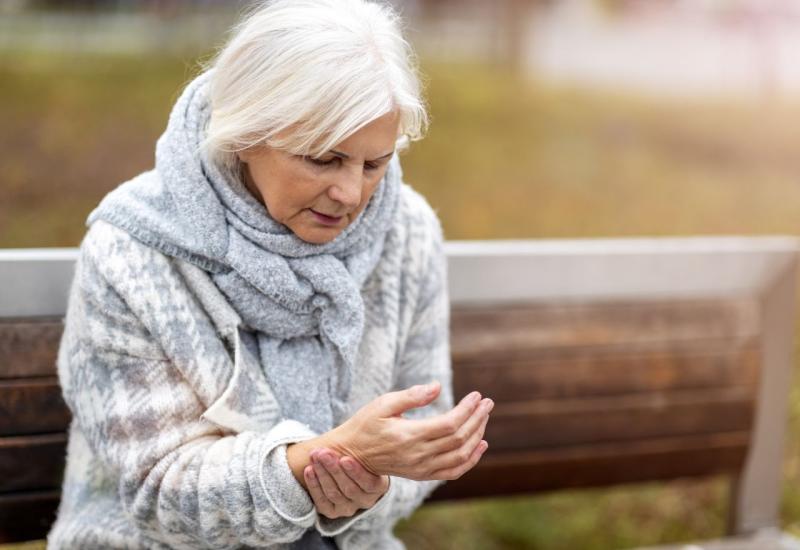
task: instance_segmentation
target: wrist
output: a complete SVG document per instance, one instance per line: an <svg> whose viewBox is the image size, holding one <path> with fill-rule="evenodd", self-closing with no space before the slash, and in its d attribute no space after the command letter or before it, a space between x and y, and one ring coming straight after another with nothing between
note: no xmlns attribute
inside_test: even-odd
<svg viewBox="0 0 800 550"><path fill-rule="evenodd" d="M342 424L322 435L325 439L325 446L335 451L340 456L353 456L348 444L349 440L347 433L346 424Z"/></svg>
<svg viewBox="0 0 800 550"><path fill-rule="evenodd" d="M286 456L287 462L295 478L303 487L307 489L303 471L311 462L310 457L311 451L317 448L327 447L339 452L341 446L337 444L338 438L332 433L336 430L332 430L319 436L303 441L288 444L286 448Z"/></svg>

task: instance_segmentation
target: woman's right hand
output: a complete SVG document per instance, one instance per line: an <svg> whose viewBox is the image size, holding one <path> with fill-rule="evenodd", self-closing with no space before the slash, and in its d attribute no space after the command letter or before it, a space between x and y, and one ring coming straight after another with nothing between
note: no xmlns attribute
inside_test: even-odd
<svg viewBox="0 0 800 550"><path fill-rule="evenodd" d="M440 384L435 382L426 386L422 385L381 395L360 409L349 419L332 431L329 445L341 455L348 455L359 461L364 468L375 475L393 475L415 480L455 480L476 465L488 445L482 438L493 403L491 399L482 399L478 391L465 396L452 410L437 416L421 419L409 419L402 416L403 412L426 405L435 400L441 390Z"/></svg>

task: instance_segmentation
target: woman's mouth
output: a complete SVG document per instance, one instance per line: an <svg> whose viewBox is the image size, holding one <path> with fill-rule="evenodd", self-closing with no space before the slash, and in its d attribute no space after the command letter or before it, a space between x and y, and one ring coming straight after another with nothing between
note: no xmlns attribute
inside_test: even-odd
<svg viewBox="0 0 800 550"><path fill-rule="evenodd" d="M342 216L336 217L332 217L315 211L311 209L309 209L314 215L319 222L328 225L338 225L342 218Z"/></svg>

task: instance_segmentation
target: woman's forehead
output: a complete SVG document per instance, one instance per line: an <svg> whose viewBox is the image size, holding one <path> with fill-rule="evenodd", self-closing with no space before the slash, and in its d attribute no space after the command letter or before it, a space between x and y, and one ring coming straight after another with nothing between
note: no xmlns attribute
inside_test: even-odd
<svg viewBox="0 0 800 550"><path fill-rule="evenodd" d="M373 160L389 156L393 153L398 136L400 118L397 111L392 111L371 121L338 143L329 148L328 152L344 157L365 157Z"/></svg>

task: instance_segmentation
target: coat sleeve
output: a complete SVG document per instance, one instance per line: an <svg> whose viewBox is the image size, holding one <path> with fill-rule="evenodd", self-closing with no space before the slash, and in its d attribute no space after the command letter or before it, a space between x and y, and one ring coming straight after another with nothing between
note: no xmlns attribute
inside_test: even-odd
<svg viewBox="0 0 800 550"><path fill-rule="evenodd" d="M169 261L152 250L150 259L135 255L139 249L117 241L106 247L84 239L73 282L58 361L59 375L65 399L96 457L116 476L116 492L129 519L145 538L175 548L240 547L267 547L296 540L313 524L317 515L310 497L292 474L285 457L286 444L317 436L305 425L286 418L265 431L243 431L235 434L201 417L208 404L198 392L197 381L187 380L186 373L178 370L159 339L154 337L139 308L130 306L143 293L158 291L174 297L166 271ZM171 310L181 307L177 297L164 300L162 310L149 311L148 316L159 316L176 325L187 321ZM183 351L188 355L202 353L202 338ZM119 289L122 271L114 272L124 262L125 290ZM88 487L89 491L111 489Z"/></svg>
<svg viewBox="0 0 800 550"><path fill-rule="evenodd" d="M393 391L436 380L440 382L442 389L438 398L427 406L409 411L403 415L408 418L422 418L441 414L453 408L452 374L449 335L450 306L447 279L447 265L442 230L438 220L432 212L429 221L432 228L426 259L421 263L424 267L416 296L416 304L407 339L399 359ZM390 475L390 488L372 508L361 511L349 518L329 519L319 514L316 527L324 535L333 536L344 532L349 529L365 531L390 528L400 519L410 516L437 487L446 482L441 480L419 481Z"/></svg>

